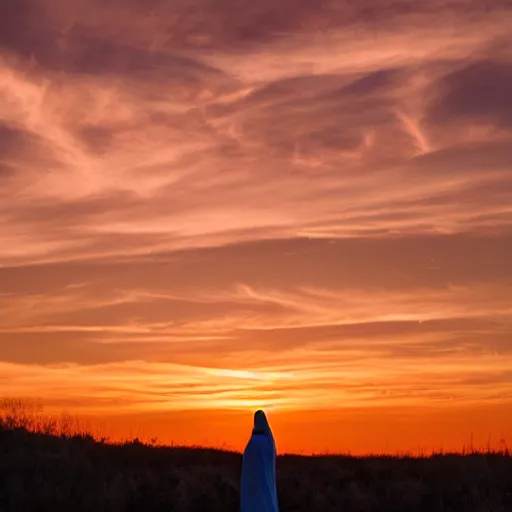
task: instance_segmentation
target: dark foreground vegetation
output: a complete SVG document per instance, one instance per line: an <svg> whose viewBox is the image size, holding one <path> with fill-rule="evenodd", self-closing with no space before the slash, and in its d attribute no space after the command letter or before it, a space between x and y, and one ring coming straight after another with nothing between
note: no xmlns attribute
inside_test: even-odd
<svg viewBox="0 0 512 512"><path fill-rule="evenodd" d="M46 423L36 428L2 420L0 424L0 511L88 511L237 512L241 455L231 452L203 449L149 446L136 441L120 444L96 441L89 435L59 431L55 423ZM323 456L319 457L281 456L278 461L278 488L281 512L424 512L512 512L512 457L505 451L501 453L474 453L467 455L437 455L425 458Z"/></svg>

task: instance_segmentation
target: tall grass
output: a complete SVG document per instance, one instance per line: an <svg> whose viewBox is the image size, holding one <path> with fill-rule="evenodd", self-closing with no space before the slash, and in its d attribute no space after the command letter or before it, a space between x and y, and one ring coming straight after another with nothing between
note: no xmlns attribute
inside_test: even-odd
<svg viewBox="0 0 512 512"><path fill-rule="evenodd" d="M45 415L39 403L4 398L0 403L0 512L35 511L40 512L53 511L100 512L104 511L193 512L238 512L241 454L211 449L153 446L136 438L124 443L112 443L104 438L97 439L86 431L77 419L65 414L55 418ZM465 449L466 455L440 452L427 456L379 456L357 457L327 454L322 456L280 456L277 465L278 491L280 512L512 512L512 460L504 439L502 448L478 450L472 445Z"/></svg>
<svg viewBox="0 0 512 512"><path fill-rule="evenodd" d="M80 420L77 416L73 416L68 413L64 412L57 416L44 414L44 408L39 400L30 400L18 398L0 398L0 428L7 430L12 430L21 429L27 432L67 438L76 437L88 437L99 441L101 438L93 435Z"/></svg>

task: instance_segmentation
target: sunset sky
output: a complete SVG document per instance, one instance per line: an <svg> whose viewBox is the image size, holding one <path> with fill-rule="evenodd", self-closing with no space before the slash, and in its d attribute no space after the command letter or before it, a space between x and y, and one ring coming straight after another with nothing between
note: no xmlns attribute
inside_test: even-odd
<svg viewBox="0 0 512 512"><path fill-rule="evenodd" d="M71 412L114 437L138 435L174 442L244 448L255 407L267 409L280 452L349 451L356 453L461 448L470 441L497 444L502 435L512 443L512 3L502 0L0 0L0 396L39 398L50 413Z"/></svg>

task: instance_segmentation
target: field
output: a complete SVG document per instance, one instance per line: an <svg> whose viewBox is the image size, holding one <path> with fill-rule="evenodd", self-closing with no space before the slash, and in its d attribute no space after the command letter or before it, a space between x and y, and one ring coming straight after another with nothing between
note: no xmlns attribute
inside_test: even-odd
<svg viewBox="0 0 512 512"><path fill-rule="evenodd" d="M63 426L49 421L36 425L23 419L14 421L0 420L0 512L37 511L96 511L237 512L241 455L231 452L198 448L165 447L146 445L136 439L123 444L112 444L84 434L70 432L68 422ZM326 456L308 457L284 455L278 458L278 489L281 512L499 512L512 511L512 458L505 450L501 453L440 454L427 457L372 457Z"/></svg>

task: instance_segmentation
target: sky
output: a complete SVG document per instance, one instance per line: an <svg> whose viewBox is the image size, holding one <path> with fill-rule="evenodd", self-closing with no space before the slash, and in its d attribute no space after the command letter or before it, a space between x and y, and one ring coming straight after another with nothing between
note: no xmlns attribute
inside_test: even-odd
<svg viewBox="0 0 512 512"><path fill-rule="evenodd" d="M512 437L512 45L512 5L507 0L237 0L0 0L0 396L40 399L50 413L71 412L114 437L138 435L174 442L242 448L250 432L253 410L267 410L281 451L369 453L462 448L471 439L483 445Z"/></svg>

